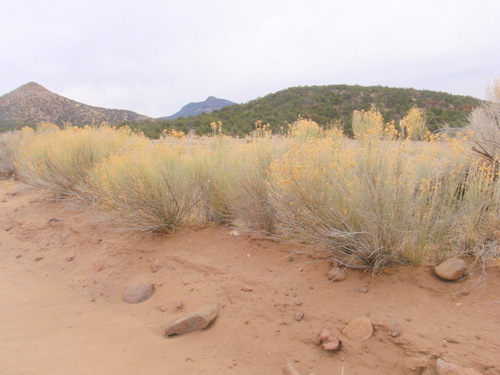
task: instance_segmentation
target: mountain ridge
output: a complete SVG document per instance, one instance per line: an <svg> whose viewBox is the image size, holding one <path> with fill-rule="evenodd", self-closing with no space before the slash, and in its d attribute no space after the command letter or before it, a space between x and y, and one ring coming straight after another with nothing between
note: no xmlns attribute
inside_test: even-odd
<svg viewBox="0 0 500 375"><path fill-rule="evenodd" d="M158 120L173 120L182 117L196 116L203 113L210 113L216 110L222 109L222 108L236 104L237 103L224 99L217 98L214 96L209 96L205 101L201 102L192 102L185 105L181 108L181 110L172 115L158 118Z"/></svg>

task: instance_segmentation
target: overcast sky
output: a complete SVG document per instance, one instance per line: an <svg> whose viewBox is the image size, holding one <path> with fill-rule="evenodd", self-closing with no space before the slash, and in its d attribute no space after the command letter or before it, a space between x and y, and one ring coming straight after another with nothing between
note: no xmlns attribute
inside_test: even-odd
<svg viewBox="0 0 500 375"><path fill-rule="evenodd" d="M435 90L484 98L487 81L500 76L500 0L420 0L414 1L396 0L374 1L350 0L246 0L177 0L156 1L64 0L0 0L0 96L30 81L34 81L59 94L90 105L131 110L154 117L172 114L189 102L203 101L211 95L241 103L293 86L344 84L376 85Z"/></svg>

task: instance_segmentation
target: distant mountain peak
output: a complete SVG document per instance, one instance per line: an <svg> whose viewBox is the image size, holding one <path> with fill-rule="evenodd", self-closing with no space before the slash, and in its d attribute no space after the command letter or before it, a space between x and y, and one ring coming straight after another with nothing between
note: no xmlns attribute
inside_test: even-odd
<svg viewBox="0 0 500 375"><path fill-rule="evenodd" d="M37 125L43 122L49 122L59 125L70 124L79 126L84 125L99 125L104 122L112 124L118 124L124 121L134 121L148 119L148 117L130 111L100 108L83 104L56 94L52 92L36 82L29 82L12 91L0 97L0 131L28 125Z"/></svg>
<svg viewBox="0 0 500 375"><path fill-rule="evenodd" d="M159 118L161 120L169 119L167 120L175 119L179 117L183 117L196 116L203 113L210 113L225 107L236 104L228 100L217 98L214 96L209 96L205 101L201 102L192 102L182 107L182 109L173 115Z"/></svg>

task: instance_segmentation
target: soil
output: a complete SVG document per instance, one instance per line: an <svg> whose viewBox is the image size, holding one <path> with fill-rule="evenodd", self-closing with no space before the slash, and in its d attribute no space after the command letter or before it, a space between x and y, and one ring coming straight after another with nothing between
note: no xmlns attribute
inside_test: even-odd
<svg viewBox="0 0 500 375"><path fill-rule="evenodd" d="M217 227L187 228L168 236L122 233L95 221L92 216L40 198L38 191L26 189L8 180L0 183L0 374L122 374L281 374L283 365L290 362L302 374L332 375L413 374L435 374L435 361L440 358L473 368L484 374L500 374L500 267L495 261L487 262L483 270L473 266L468 277L458 282L444 282L434 276L432 266L387 268L376 278L369 272L347 269L345 281L328 282L327 275L332 263L308 258L302 246L275 242L265 238ZM214 303L219 303L219 316L207 329L171 338L164 337L163 332L169 322ZM373 323L373 336L364 341L353 343L339 334L351 320L365 316ZM122 297L128 285L153 283L156 291L151 298L139 304L126 304ZM326 329L337 330L342 343L339 351L327 352L321 346L320 335ZM304 312L301 321L294 318L298 311Z"/></svg>

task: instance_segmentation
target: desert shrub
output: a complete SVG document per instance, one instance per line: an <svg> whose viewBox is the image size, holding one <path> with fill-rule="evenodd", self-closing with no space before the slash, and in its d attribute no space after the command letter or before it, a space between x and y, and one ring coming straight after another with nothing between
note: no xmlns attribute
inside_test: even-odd
<svg viewBox="0 0 500 375"><path fill-rule="evenodd" d="M29 127L24 127L20 130L10 131L0 134L0 178L8 178L17 177L17 170L15 164L15 160L18 153L21 142L34 134L34 130Z"/></svg>
<svg viewBox="0 0 500 375"><path fill-rule="evenodd" d="M423 141L428 131L426 124L426 120L425 115L422 110L415 107L412 107L408 112L406 116L402 120L402 127L405 133L405 136L411 140L416 141Z"/></svg>
<svg viewBox="0 0 500 375"><path fill-rule="evenodd" d="M473 150L491 162L496 164L500 163L500 78L495 80L489 88L488 93L489 101L483 103L473 111L469 117L469 128L473 131L472 142Z"/></svg>
<svg viewBox="0 0 500 375"><path fill-rule="evenodd" d="M354 110L352 118L352 127L355 139L362 139L365 137L375 138L374 137L380 138L383 133L383 119L381 114L377 108L372 105L371 109L368 111L361 110L363 111Z"/></svg>
<svg viewBox="0 0 500 375"><path fill-rule="evenodd" d="M112 155L96 166L92 171L89 177L89 183L95 196L96 206L117 228L162 233L170 233L188 221L194 205L193 182L194 168L192 156L185 153L182 148L162 143L152 145L146 145L134 148L125 153Z"/></svg>
<svg viewBox="0 0 500 375"><path fill-rule="evenodd" d="M491 205L491 182L484 173L472 173L465 138L419 144L407 141L377 141L377 133L369 142L357 143L343 139L336 140L324 139L297 144L272 165L272 180L271 199L276 215L278 233L286 239L314 244L317 248L346 264L359 264L377 269L389 263L406 263L417 264L430 257L439 257L443 252L453 249L458 251L461 246L451 234L453 224L455 233L459 232L467 219L486 224L488 215L494 214L498 208ZM463 185L464 181L478 189L469 189L465 195L458 197L457 192ZM487 208L483 211L477 208L479 201ZM468 208L476 207L476 216L472 215ZM480 225L472 228L476 234L479 230ZM482 184L486 187L478 188Z"/></svg>
<svg viewBox="0 0 500 375"><path fill-rule="evenodd" d="M87 126L83 128L71 127L60 130L50 127L44 127L21 143L17 157L16 164L20 177L28 184L43 189L56 198L72 196L81 196L85 190L84 186L88 172L98 163L112 154L125 150L135 144L147 142L143 137L132 134L128 128L117 129L105 126L96 128Z"/></svg>

